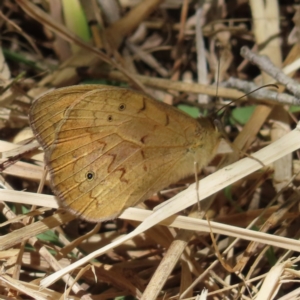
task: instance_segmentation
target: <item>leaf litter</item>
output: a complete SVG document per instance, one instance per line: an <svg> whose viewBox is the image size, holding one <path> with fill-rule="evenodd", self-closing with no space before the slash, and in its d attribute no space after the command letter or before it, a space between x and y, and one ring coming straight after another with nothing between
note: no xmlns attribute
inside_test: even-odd
<svg viewBox="0 0 300 300"><path fill-rule="evenodd" d="M0 254L1 258L0 293L3 297L18 299L58 299L63 297L93 299L203 299L297 299L299 295L299 215L298 166L299 130L294 120L298 119L297 101L299 57L300 53L297 37L299 9L281 1L236 1L234 6L228 1L211 2L155 0L133 1L71 1L42 1L6 0L1 3L0 99L1 165L1 221ZM95 225L77 219L59 208L44 172L43 155L28 127L28 114L31 102L45 92L58 87L90 82L128 87L143 90L157 99L184 109L187 113L207 115L248 92L254 87L276 82L279 86L278 90L263 88L259 95L253 93L231 104L221 121L233 148L222 142L216 158L199 174L199 196L204 213L189 208L197 202L193 175L155 195L137 208L129 208L116 220ZM40 181L45 177L43 193L37 193ZM264 168L251 155L265 164Z"/></svg>

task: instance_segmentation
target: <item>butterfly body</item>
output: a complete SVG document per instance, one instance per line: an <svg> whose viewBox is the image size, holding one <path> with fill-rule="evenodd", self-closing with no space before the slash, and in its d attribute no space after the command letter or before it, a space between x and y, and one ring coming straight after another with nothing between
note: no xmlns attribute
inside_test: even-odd
<svg viewBox="0 0 300 300"><path fill-rule="evenodd" d="M58 89L45 95L33 103L30 113L30 124L38 140L45 152L45 161L50 173L51 185L55 194L62 204L71 211L87 220L96 222L115 218L125 209L147 199L154 193L188 175L194 173L194 162L197 161L199 170L210 161L214 154L220 139L220 135L209 118L204 118L196 120L173 107L155 100L143 94L125 89L99 85L82 85Z"/></svg>

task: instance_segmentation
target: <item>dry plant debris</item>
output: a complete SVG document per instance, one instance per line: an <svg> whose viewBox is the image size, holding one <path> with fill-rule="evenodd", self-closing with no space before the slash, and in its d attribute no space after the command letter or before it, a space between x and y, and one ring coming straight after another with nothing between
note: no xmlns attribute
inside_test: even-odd
<svg viewBox="0 0 300 300"><path fill-rule="evenodd" d="M0 137L1 165L0 184L1 222L0 255L1 259L0 294L3 299L248 299L299 299L300 292L299 285L299 160L296 152L300 146L300 127L296 125L300 109L298 68L300 61L299 33L300 8L291 1L257 0L201 1L175 0L112 0L108 1L50 0L5 0L0 3L1 42L0 47ZM222 123L233 146L222 143L214 160L199 175L199 196L204 214L190 208L197 200L193 178L188 178L162 191L138 207L127 209L117 220L96 224L87 223L60 209L44 175L43 153L39 150L28 123L28 112L33 99L54 88L85 83L97 83L124 86L143 91L196 117L213 113L230 101L240 99L228 107ZM270 83L279 85L277 89L267 87L239 99L245 94Z"/></svg>

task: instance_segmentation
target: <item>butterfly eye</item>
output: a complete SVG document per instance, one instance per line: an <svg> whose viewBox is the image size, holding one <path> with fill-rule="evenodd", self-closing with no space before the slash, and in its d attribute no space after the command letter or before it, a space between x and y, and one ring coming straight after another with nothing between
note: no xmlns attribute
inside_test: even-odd
<svg viewBox="0 0 300 300"><path fill-rule="evenodd" d="M125 110L126 106L124 103L121 103L119 106L119 111L121 111Z"/></svg>
<svg viewBox="0 0 300 300"><path fill-rule="evenodd" d="M90 181L92 181L94 179L95 175L96 174L92 171L88 171L85 175L87 180Z"/></svg>
<svg viewBox="0 0 300 300"><path fill-rule="evenodd" d="M110 123L113 119L112 115L109 115L107 118L107 119Z"/></svg>

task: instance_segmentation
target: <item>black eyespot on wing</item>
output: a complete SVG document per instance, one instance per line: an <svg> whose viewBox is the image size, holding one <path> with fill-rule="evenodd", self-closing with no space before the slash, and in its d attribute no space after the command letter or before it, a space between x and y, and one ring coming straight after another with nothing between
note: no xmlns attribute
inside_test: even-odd
<svg viewBox="0 0 300 300"><path fill-rule="evenodd" d="M122 103L120 104L118 109L120 110L118 111L124 111L126 108L126 104Z"/></svg>
<svg viewBox="0 0 300 300"><path fill-rule="evenodd" d="M95 173L93 171L90 171L86 172L85 176L88 181L92 181L95 177Z"/></svg>
<svg viewBox="0 0 300 300"><path fill-rule="evenodd" d="M112 115L108 115L107 119L109 122L113 121L113 119Z"/></svg>

